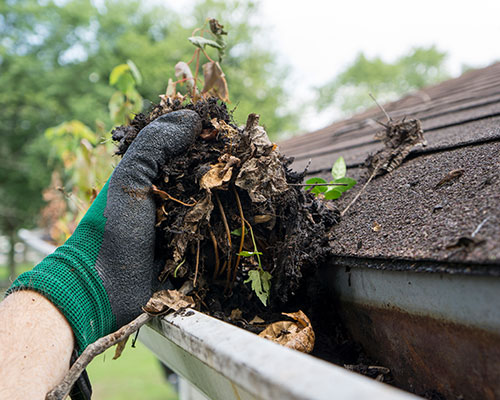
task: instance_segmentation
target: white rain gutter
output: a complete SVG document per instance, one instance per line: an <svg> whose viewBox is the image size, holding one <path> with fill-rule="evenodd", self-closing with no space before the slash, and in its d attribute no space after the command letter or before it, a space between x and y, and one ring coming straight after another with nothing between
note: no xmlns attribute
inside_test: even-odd
<svg viewBox="0 0 500 400"><path fill-rule="evenodd" d="M239 328L195 311L189 311L179 315L169 315L157 320L141 329L139 338L159 359L194 386L208 398L217 400L278 399L296 400L367 399L374 400L378 399L391 400L416 399L413 395L305 354L286 348Z"/></svg>

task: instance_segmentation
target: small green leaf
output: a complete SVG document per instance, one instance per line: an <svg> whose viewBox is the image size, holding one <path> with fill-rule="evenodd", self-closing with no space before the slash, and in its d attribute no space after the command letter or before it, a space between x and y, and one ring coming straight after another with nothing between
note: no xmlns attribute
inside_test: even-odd
<svg viewBox="0 0 500 400"><path fill-rule="evenodd" d="M330 182L333 183L338 183L347 184L347 186L335 186L335 190L342 192L344 192L352 188L357 182L357 181L351 178L347 177L342 177L344 178L340 178Z"/></svg>
<svg viewBox="0 0 500 400"><path fill-rule="evenodd" d="M342 178L345 176L346 172L346 165L343 157L341 155L335 162L332 167L331 174L334 180L337 179Z"/></svg>
<svg viewBox="0 0 500 400"><path fill-rule="evenodd" d="M132 60L127 60L127 64L129 67L135 81L139 86L142 82L142 77L140 72L139 71L139 70L135 64Z"/></svg>
<svg viewBox="0 0 500 400"><path fill-rule="evenodd" d="M271 281L272 275L265 271L259 269L248 271L248 279L243 282L247 283L251 282L252 291L253 290L264 305L267 306L267 301L269 297L271 285Z"/></svg>
<svg viewBox="0 0 500 400"><path fill-rule="evenodd" d="M316 186L314 187L310 186L306 186L305 189L306 191L310 189L312 187L311 193L318 194L326 191L327 190L327 186ZM316 178L310 178L304 183L309 184L317 184L326 183L325 179L314 177Z"/></svg>
<svg viewBox="0 0 500 400"><path fill-rule="evenodd" d="M341 191L337 190L337 188L333 189L334 188L327 190L324 194L325 199L329 200L333 200L337 199L341 197L342 193Z"/></svg>
<svg viewBox="0 0 500 400"><path fill-rule="evenodd" d="M256 255L260 255L264 254L262 252L254 251L240 251L242 252L238 253L239 256L248 257L250 257Z"/></svg>
<svg viewBox="0 0 500 400"><path fill-rule="evenodd" d="M243 229L239 228L237 229L236 229L230 232L233 235L237 236L241 236L242 234L242 230Z"/></svg>
<svg viewBox="0 0 500 400"><path fill-rule="evenodd" d="M110 75L109 82L110 85L115 85L118 81L121 76L129 71L130 71L130 66L127 64L121 64L115 67L114 67Z"/></svg>
<svg viewBox="0 0 500 400"><path fill-rule="evenodd" d="M212 40L199 36L193 36L188 38L188 39L191 43L197 47L204 49L207 45L218 49L222 49L223 47L222 45Z"/></svg>

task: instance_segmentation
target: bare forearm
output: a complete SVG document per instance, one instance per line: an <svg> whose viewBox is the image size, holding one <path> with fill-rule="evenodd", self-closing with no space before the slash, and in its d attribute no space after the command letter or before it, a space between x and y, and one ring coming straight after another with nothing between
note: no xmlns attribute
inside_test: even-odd
<svg viewBox="0 0 500 400"><path fill-rule="evenodd" d="M33 291L27 290L13 293L0 303L0 398L11 399L44 399L46 393L60 381L69 368L70 359L74 344L74 339L72 330L65 318L53 304L41 295Z"/></svg>

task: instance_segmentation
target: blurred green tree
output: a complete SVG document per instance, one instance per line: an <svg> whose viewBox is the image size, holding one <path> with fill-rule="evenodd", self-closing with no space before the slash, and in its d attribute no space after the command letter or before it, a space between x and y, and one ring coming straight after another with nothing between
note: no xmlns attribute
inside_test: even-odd
<svg viewBox="0 0 500 400"><path fill-rule="evenodd" d="M174 66L180 60L188 61L194 50L187 39L193 26L201 26L207 17L219 18L229 33L227 51L223 64L229 86L229 92L237 121L244 124L248 112L258 112L271 135L295 128L298 118L280 109L286 95L280 83L286 76L286 70L276 67L273 54L254 38L259 30L252 17L258 10L256 3L251 0L222 1L218 0L198 1L188 22L189 28L184 26L185 18L162 5L130 0L106 0L99 2L88 0L7 0L0 3L0 106L2 116L0 150L0 230L14 241L16 232L21 226L34 226L38 211L42 205L41 192L50 182L50 172L46 161L59 162L57 154L43 134L47 128L71 120L78 119L88 126L113 127L106 105L115 90L108 85L110 73L114 66L133 59L144 79L138 90L144 99L145 106L158 101L158 95L164 93L169 77L174 77Z"/></svg>
<svg viewBox="0 0 500 400"><path fill-rule="evenodd" d="M323 86L318 88L317 109L321 111L334 105L346 113L355 112L373 105L373 101L367 94L372 93L381 103L394 100L406 93L444 80L449 77L444 66L444 62L447 54L439 51L434 45L427 48L421 47L414 48L406 55L400 57L393 63L388 63L377 57L369 59L362 52L357 56L353 63L332 80Z"/></svg>

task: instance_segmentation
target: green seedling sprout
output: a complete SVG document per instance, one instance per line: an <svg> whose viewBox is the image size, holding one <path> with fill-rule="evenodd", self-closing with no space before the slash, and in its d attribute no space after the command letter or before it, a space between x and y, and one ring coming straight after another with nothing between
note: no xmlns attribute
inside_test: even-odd
<svg viewBox="0 0 500 400"><path fill-rule="evenodd" d="M343 157L339 157L332 166L331 173L333 179L329 182L321 178L317 177L310 178L306 182L305 190L310 191L317 196L321 194L328 200L334 200L340 198L342 194L353 187L357 182L353 179L345 176L347 171L346 165Z"/></svg>

